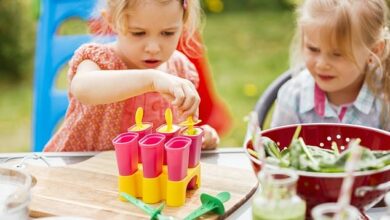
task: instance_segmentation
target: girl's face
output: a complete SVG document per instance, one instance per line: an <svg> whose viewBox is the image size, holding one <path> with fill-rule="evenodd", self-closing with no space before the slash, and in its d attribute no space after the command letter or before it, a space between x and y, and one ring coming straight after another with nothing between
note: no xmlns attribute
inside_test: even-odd
<svg viewBox="0 0 390 220"><path fill-rule="evenodd" d="M303 54L306 65L319 87L324 91L328 93L348 92L350 94L351 92L357 95L364 79L364 70L369 57L369 52L361 47L354 46L354 49L358 57L356 57L356 63L349 58L344 54L342 54L338 48L333 48L327 45L322 40L325 36L321 36L321 32L319 28L315 27L305 26L303 29Z"/></svg>
<svg viewBox="0 0 390 220"><path fill-rule="evenodd" d="M156 68L168 60L176 48L183 28L183 9L179 1L174 0L167 3L160 3L154 0L144 0L130 9L130 14L128 18L128 28L127 33L118 33L118 39L116 49L120 56L126 63L128 68L147 69Z"/></svg>

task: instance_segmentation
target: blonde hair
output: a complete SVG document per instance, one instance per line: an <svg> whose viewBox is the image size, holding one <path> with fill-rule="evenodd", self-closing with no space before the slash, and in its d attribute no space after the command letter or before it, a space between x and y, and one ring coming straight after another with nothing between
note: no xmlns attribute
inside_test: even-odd
<svg viewBox="0 0 390 220"><path fill-rule="evenodd" d="M184 26L182 35L179 42L180 46L185 53L189 56L193 57L197 56L202 47L201 43L199 41L201 37L195 34L201 32L203 15L200 4L199 0L153 0L162 4L167 3L173 1L178 1L183 7L183 16ZM144 0L106 0L105 6L107 11L111 17L112 23L118 31L123 33L127 33L128 8L130 9ZM105 24L100 25L100 30L96 31L100 34L112 33L112 30L109 30L108 22L106 20Z"/></svg>
<svg viewBox="0 0 390 220"><path fill-rule="evenodd" d="M389 108L390 98L390 42L388 26L388 7L385 0L305 0L297 10L297 29L294 41L291 48L291 64L294 69L303 64L302 59L303 44L302 31L304 26L309 25L314 25L318 26L322 37L322 41L337 48L343 54L357 65L356 59L357 53L354 46L359 45L366 49L374 58L372 65L365 65L365 80L370 89L376 96L382 100L383 107L381 116L382 126L388 130L389 122L386 118L390 112ZM385 45L382 52L377 55L372 50L373 46L382 40Z"/></svg>

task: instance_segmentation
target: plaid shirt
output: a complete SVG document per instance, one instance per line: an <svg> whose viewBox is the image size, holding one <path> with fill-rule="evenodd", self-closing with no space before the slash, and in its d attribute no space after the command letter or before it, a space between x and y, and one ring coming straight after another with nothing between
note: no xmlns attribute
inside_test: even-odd
<svg viewBox="0 0 390 220"><path fill-rule="evenodd" d="M275 109L272 119L271 127L293 124L304 123L337 123L354 124L377 128L382 128L380 120L381 108L381 103L379 99L375 97L366 84L363 85L356 100L352 103L348 105L342 106L337 110L330 104L326 96L325 92L319 89L309 71L306 69L300 73L282 86L279 91Z"/></svg>

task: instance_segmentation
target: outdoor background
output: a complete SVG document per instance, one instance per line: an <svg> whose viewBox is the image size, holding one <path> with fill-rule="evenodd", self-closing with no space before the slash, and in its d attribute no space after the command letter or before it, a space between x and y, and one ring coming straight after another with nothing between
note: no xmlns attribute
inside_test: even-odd
<svg viewBox="0 0 390 220"><path fill-rule="evenodd" d="M269 83L288 68L288 55L290 42L293 36L294 26L293 0L203 0L203 4L206 14L206 21L203 35L214 80L214 86L221 99L226 103L233 117L233 125L231 131L222 137L221 146L226 147L238 147L242 145L246 129L244 118L253 108L258 98ZM1 0L0 5L0 152L11 152L30 151L31 147L32 133L31 124L32 106L33 70L35 43L36 11L33 4L34 0ZM77 33L83 32L87 29L86 25L77 20L70 21L61 27L62 34ZM65 77L66 68L64 69L57 86L62 87L66 86Z"/></svg>

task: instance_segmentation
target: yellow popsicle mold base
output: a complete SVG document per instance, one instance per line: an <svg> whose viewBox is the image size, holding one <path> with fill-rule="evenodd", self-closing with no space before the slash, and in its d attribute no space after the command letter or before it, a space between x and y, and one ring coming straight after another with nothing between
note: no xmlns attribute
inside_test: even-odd
<svg viewBox="0 0 390 220"><path fill-rule="evenodd" d="M135 174L127 176L118 176L118 186L119 192L124 192L131 195L135 196L137 194L137 190L136 187L129 187L132 186L136 186L136 181L137 177L136 172ZM120 196L119 195L120 200L124 201L128 201L127 200Z"/></svg>
<svg viewBox="0 0 390 220"><path fill-rule="evenodd" d="M196 167L192 168L188 168L187 172L187 176L183 179L179 181L172 181L168 180L168 172L166 164L163 166L162 173L158 177L152 178L147 178L143 177L143 173L142 164L138 164L138 170L134 174L127 176L118 176L118 186L119 192L125 192L131 195L142 199L146 203L152 204L160 202L165 199L167 205L173 207L178 207L184 205L186 197L187 186L192 179L196 176L195 188L200 188L200 162ZM122 197L120 200L125 201Z"/></svg>

